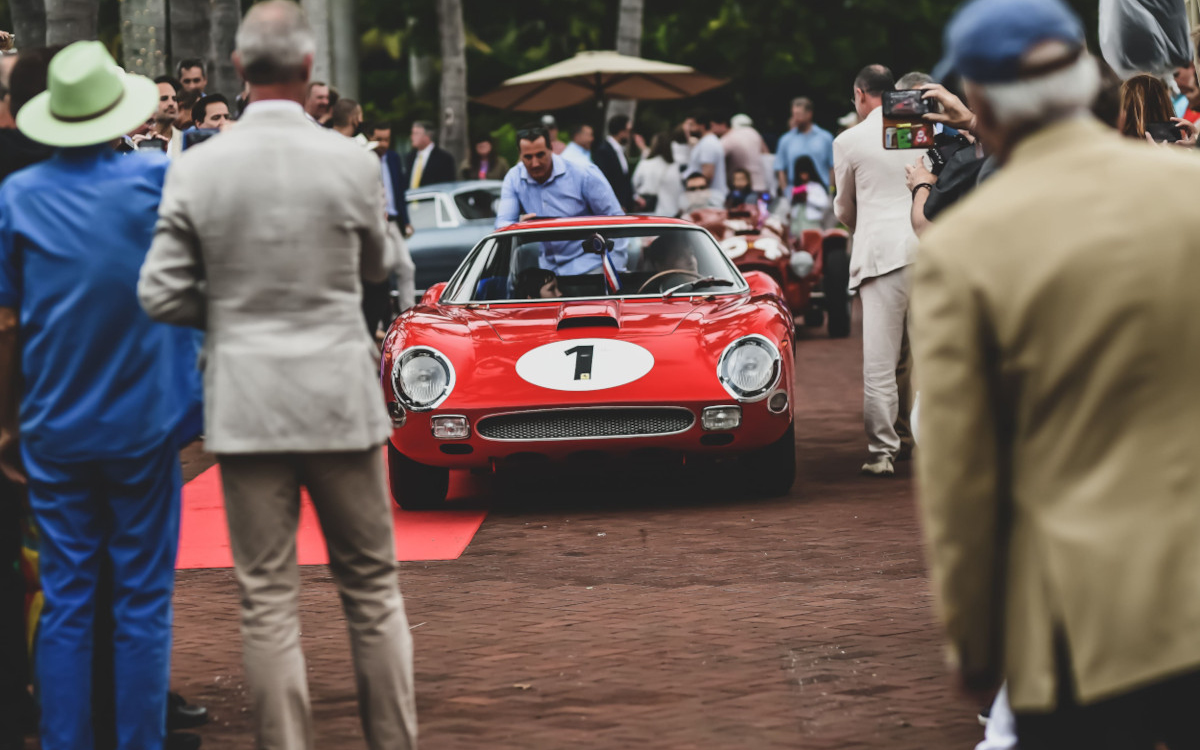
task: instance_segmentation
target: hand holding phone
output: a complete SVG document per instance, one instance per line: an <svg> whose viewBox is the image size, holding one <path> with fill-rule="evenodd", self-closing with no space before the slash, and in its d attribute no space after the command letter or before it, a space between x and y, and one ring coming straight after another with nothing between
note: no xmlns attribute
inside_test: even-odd
<svg viewBox="0 0 1200 750"><path fill-rule="evenodd" d="M1169 122L1161 122L1157 123L1148 123L1145 129L1146 135L1155 142L1160 143L1173 143L1183 139L1183 135L1180 129L1176 124Z"/></svg>

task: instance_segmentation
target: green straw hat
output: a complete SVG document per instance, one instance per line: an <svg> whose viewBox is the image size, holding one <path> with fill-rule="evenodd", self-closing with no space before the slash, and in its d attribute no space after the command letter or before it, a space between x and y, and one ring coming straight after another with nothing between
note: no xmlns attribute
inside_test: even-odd
<svg viewBox="0 0 1200 750"><path fill-rule="evenodd" d="M57 147L79 147L99 144L117 139L146 122L157 109L159 96L156 84L142 76L126 74L116 63L101 42L82 41L71 44L53 57L47 70L48 90L31 99L20 111L17 118L18 129L34 141Z"/></svg>

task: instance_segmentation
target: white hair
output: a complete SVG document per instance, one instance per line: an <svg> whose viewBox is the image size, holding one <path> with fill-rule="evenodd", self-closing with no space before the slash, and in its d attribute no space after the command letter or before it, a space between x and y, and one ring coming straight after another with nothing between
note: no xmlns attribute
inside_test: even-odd
<svg viewBox="0 0 1200 750"><path fill-rule="evenodd" d="M980 96L987 101L998 126L1007 128L1041 124L1089 110L1098 95L1101 81L1098 67L1094 58L1084 52L1073 62L1061 69L1039 76L1010 83L996 84L980 84L969 81L965 83L973 89L972 96ZM1032 61L1027 58L1026 62L1036 64L1040 61Z"/></svg>
<svg viewBox="0 0 1200 750"><path fill-rule="evenodd" d="M269 84L290 82L303 77L306 58L316 52L315 35L301 7L290 0L268 0L251 7L236 34L236 47L247 82L253 84Z"/></svg>

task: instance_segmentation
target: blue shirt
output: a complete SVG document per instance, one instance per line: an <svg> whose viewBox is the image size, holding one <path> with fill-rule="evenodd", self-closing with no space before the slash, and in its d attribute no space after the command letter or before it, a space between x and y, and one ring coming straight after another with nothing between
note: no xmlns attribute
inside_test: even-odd
<svg viewBox="0 0 1200 750"><path fill-rule="evenodd" d="M524 163L510 170L504 180L495 226L501 228L517 222L522 214L532 213L540 217L615 216L624 214L608 181L596 165L581 165L554 154L552 173L545 183L539 183L531 178ZM543 247L540 266L558 274L571 275L593 272L600 267L601 259L597 254L585 253L581 242L563 243L546 242ZM624 249L616 248L610 254L618 270L625 269Z"/></svg>
<svg viewBox="0 0 1200 750"><path fill-rule="evenodd" d="M833 135L814 123L806 134L793 129L786 133L780 138L776 150L774 170L786 172L789 186L794 184L794 163L800 157L806 155L812 159L816 167L817 173L814 177L827 187L833 166Z"/></svg>
<svg viewBox="0 0 1200 750"><path fill-rule="evenodd" d="M20 411L20 437L25 455L67 462L97 460L142 454L170 439L191 404L193 376L180 361L188 351L194 373L195 351L189 331L153 322L139 306L136 290L140 269L151 244L168 160L166 156L141 153L121 156L108 145L83 149L60 150L49 160L12 175L0 188L0 306L19 310L23 392Z"/></svg>

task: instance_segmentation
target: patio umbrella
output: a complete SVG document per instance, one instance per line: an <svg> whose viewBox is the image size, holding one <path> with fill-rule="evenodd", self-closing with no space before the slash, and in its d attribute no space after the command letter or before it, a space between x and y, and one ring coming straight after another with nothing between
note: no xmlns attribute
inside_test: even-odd
<svg viewBox="0 0 1200 750"><path fill-rule="evenodd" d="M542 111L566 108L593 99L600 103L607 99L657 100L683 98L699 94L724 84L725 80L698 73L691 67L639 58L610 51L584 51L569 59L508 80L495 90L473 100L477 102L503 109L522 111Z"/></svg>

